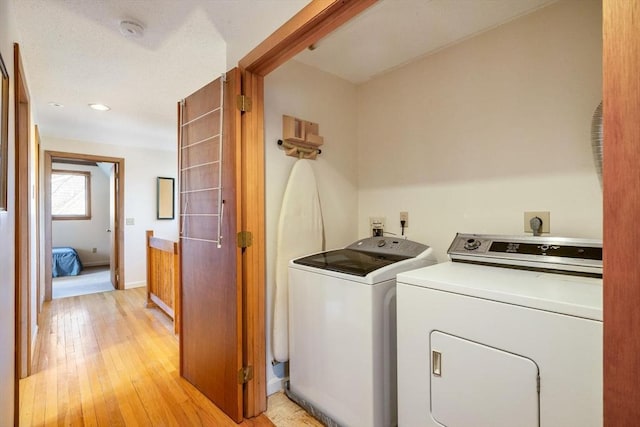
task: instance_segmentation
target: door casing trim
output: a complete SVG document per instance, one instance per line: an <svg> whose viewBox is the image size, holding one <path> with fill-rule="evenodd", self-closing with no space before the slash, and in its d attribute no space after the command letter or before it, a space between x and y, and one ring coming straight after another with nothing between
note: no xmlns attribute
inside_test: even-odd
<svg viewBox="0 0 640 427"><path fill-rule="evenodd" d="M254 378L246 384L244 391L244 418L255 417L266 410L266 304L265 275L266 267L264 148L264 77L297 54L377 2L377 0L313 0L299 12L239 61L242 76L243 94L251 98L253 109L242 114L242 229L253 233L253 243L243 255L243 343L244 362L254 367Z"/></svg>

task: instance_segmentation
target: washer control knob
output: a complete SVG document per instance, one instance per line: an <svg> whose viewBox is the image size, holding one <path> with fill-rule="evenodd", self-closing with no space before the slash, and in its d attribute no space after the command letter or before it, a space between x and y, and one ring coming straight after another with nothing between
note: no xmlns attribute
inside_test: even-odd
<svg viewBox="0 0 640 427"><path fill-rule="evenodd" d="M468 239L467 239L464 245L464 248L468 250L474 250L480 247L481 243L480 241L472 238Z"/></svg>
<svg viewBox="0 0 640 427"><path fill-rule="evenodd" d="M384 240L379 240L377 244L378 247L382 247L386 245L386 241Z"/></svg>

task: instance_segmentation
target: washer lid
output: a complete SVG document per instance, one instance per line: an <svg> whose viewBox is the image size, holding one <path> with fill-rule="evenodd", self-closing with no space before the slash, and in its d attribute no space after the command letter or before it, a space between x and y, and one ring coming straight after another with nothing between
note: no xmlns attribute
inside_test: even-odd
<svg viewBox="0 0 640 427"><path fill-rule="evenodd" d="M363 277L372 272L396 262L411 258L412 257L393 254L381 254L371 253L350 249L340 249L319 253L293 260L295 264L305 265L321 269L354 275Z"/></svg>
<svg viewBox="0 0 640 427"><path fill-rule="evenodd" d="M325 270L356 276L364 277L373 272L395 263L413 258L426 258L432 255L429 246L411 240L380 236L361 239L343 249L333 250L315 254L293 260L293 263Z"/></svg>

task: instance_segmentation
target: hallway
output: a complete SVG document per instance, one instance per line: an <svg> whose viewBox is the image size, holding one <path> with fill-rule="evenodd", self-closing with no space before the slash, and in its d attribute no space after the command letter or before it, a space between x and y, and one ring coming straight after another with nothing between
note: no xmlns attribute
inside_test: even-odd
<svg viewBox="0 0 640 427"><path fill-rule="evenodd" d="M34 375L20 381L20 426L60 425L123 426L233 426L237 425L179 375L178 352L178 340L172 333L172 322L159 311L145 308L145 288L109 292L59 299L45 304L42 314L41 327L34 352ZM267 418L263 415L254 419L244 421L240 426L273 426Z"/></svg>

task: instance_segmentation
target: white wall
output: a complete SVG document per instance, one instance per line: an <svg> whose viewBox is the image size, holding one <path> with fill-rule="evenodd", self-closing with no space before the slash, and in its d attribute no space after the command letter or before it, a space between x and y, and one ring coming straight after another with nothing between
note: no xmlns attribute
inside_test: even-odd
<svg viewBox="0 0 640 427"><path fill-rule="evenodd" d="M96 144L83 141L66 140L53 138L42 135L42 149L47 150L125 158L124 177L124 208L125 218L134 220L135 225L126 225L124 230L125 288L144 286L146 282L146 230L154 230L155 236L171 240L178 241L178 220L156 220L156 180L158 176L177 178L177 156L175 151L155 150L117 145Z"/></svg>
<svg viewBox="0 0 640 427"><path fill-rule="evenodd" d="M14 344L15 340L14 331L15 323L14 290L15 286L14 267L15 261L14 246L15 220L14 213L15 207L14 178L15 172L14 127L13 54L13 43L17 37L17 30L14 24L15 18L12 1L6 0L0 0L0 52L10 76L9 97L8 168L8 211L0 211L0 238L3 243L0 247L0 342L4 344L0 346L0 410L0 425L13 425L14 413Z"/></svg>
<svg viewBox="0 0 640 427"><path fill-rule="evenodd" d="M275 289L275 270L277 226L283 195L291 168L297 159L286 155L275 142L282 137L282 115L284 114L319 123L320 133L324 138L322 152L312 164L318 185L325 230L325 248L343 247L357 239L357 213L356 136L356 115L353 106L356 100L355 86L333 76L296 62L290 62L268 75L265 79L266 223L266 258L267 372L268 394L281 389L281 382L271 366L272 355L271 340L271 324L273 316L273 300Z"/></svg>
<svg viewBox="0 0 640 427"><path fill-rule="evenodd" d="M110 182L109 177L103 170L96 166L89 166L55 163L53 169L58 170L85 171L91 173L91 220L52 220L52 246L66 246L73 247L78 253L84 267L99 265L110 265L110 234L105 230L109 229L110 213ZM96 253L92 253L92 248L96 248Z"/></svg>
<svg viewBox="0 0 640 427"><path fill-rule="evenodd" d="M564 0L363 84L358 89L358 130L359 235L368 234L368 216L386 216L387 231L399 233L399 211L409 211L409 238L434 246L440 261L446 260L446 251L456 232L523 234L523 211L550 211L551 234L577 237L602 238L602 195L591 155L590 128L592 113L601 100L601 4L599 0Z"/></svg>

